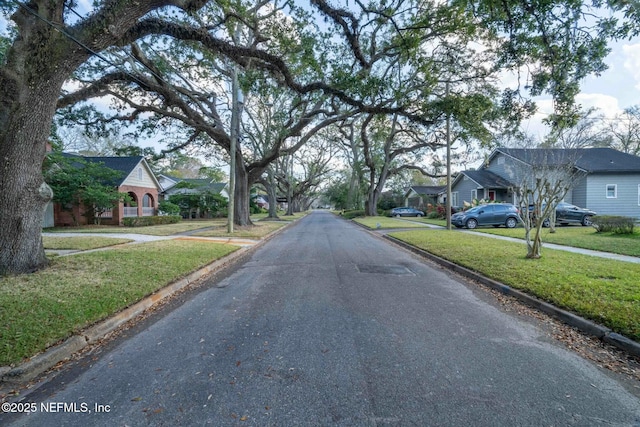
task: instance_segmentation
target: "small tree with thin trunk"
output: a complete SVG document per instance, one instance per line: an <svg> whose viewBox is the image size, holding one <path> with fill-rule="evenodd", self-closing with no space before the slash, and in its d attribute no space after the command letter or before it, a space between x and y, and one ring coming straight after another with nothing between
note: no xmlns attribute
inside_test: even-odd
<svg viewBox="0 0 640 427"><path fill-rule="evenodd" d="M514 189L517 199L518 206L525 230L525 237L527 244L527 258L540 259L542 245L541 230L546 221L550 224L555 221L555 209L558 203L562 201L570 189L584 176L584 172L576 166L580 151L573 149L558 149L531 148L518 150L518 157L526 160L514 162L509 167L512 176L520 178Z"/></svg>

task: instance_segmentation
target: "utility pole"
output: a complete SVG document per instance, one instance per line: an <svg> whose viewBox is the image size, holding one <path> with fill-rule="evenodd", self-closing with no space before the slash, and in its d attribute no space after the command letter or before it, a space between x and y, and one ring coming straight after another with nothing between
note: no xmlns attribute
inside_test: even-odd
<svg viewBox="0 0 640 427"><path fill-rule="evenodd" d="M446 221L447 230L452 230L451 217L451 199L452 195L451 188L451 155L450 132L450 115L447 111L446 122L446 167L447 171L446 184ZM445 97L448 98L449 94L449 83L447 80L445 88Z"/></svg>

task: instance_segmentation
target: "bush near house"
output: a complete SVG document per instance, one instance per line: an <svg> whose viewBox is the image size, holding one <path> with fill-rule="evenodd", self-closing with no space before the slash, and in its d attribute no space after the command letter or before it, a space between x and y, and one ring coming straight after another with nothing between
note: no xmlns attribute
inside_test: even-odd
<svg viewBox="0 0 640 427"><path fill-rule="evenodd" d="M159 202L158 206L158 210L163 214L161 215L167 215L171 216L174 215L179 216L180 214L181 209L178 205L168 201L164 200Z"/></svg>
<svg viewBox="0 0 640 427"><path fill-rule="evenodd" d="M596 216L593 220L593 226L599 233L610 232L616 234L633 234L634 230L635 222L634 218L619 216Z"/></svg>
<svg viewBox="0 0 640 427"><path fill-rule="evenodd" d="M429 219L446 219L446 205L439 203L435 205L428 203L426 209L426 217ZM451 211L452 214L456 212L452 206Z"/></svg>
<svg viewBox="0 0 640 427"><path fill-rule="evenodd" d="M127 217L123 219L123 225L129 227L135 227L156 225L169 224L179 223L183 219L178 215L169 215L167 216L157 216L135 217Z"/></svg>

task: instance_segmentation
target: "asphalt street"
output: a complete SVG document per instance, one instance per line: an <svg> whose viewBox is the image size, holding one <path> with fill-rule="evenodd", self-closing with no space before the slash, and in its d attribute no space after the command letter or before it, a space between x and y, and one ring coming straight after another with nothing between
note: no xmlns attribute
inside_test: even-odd
<svg viewBox="0 0 640 427"><path fill-rule="evenodd" d="M210 281L204 291L194 293L127 336L77 364L76 368L24 396L22 410L31 412L20 417L0 418L0 425L31 426L336 426L640 426L640 401L610 374L558 345L534 324L505 312L455 276L328 212L313 212L269 241L225 277Z"/></svg>

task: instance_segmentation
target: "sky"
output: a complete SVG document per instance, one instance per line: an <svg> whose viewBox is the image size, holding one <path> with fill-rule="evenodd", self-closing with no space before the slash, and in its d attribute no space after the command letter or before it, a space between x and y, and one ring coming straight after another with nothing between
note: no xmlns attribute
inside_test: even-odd
<svg viewBox="0 0 640 427"><path fill-rule="evenodd" d="M592 107L599 108L604 117L604 121L610 120L626 108L636 105L640 105L640 38L610 44L612 50L605 61L609 68L600 76L591 76L585 79L581 85L581 91L576 100L585 110ZM533 135L541 137L547 130L541 123L541 119L553 111L552 105L549 98L539 98L537 102L539 112L533 119L523 124L523 128Z"/></svg>

